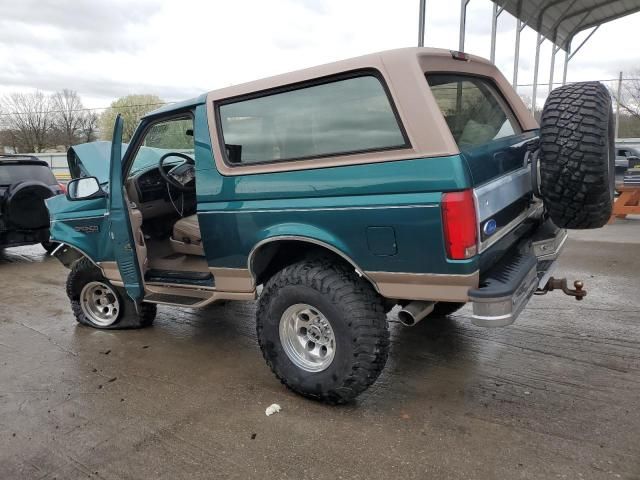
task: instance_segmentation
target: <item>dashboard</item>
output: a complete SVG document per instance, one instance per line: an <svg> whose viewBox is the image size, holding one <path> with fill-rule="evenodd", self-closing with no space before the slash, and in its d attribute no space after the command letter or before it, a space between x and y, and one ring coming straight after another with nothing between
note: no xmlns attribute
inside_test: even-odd
<svg viewBox="0 0 640 480"><path fill-rule="evenodd" d="M153 218L168 214L176 213L171 200L177 205L181 205L184 198L184 206L185 211L195 210L196 201L195 192L184 192L184 197L183 193L172 187L166 184L159 171L159 167L155 166L137 173L130 177L127 183L127 192L130 200L137 204L145 219ZM167 172L176 165L165 165L165 171Z"/></svg>
<svg viewBox="0 0 640 480"><path fill-rule="evenodd" d="M144 203L151 201L162 199L169 201L169 191L166 183L162 177L158 168L154 168L139 175L136 180L139 202ZM170 170L171 166L165 167L165 171Z"/></svg>

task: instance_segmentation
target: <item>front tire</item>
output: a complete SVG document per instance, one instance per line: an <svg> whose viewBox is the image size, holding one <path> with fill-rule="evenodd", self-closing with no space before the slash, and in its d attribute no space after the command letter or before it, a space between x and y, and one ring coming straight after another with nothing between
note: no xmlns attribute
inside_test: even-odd
<svg viewBox="0 0 640 480"><path fill-rule="evenodd" d="M51 254L60 244L56 242L48 241L43 241L45 242L41 242L41 245L45 250L48 254Z"/></svg>
<svg viewBox="0 0 640 480"><path fill-rule="evenodd" d="M285 386L304 396L333 404L340 404L352 400L375 382L385 365L389 348L389 331L382 299L368 282L357 276L353 270L330 259L306 259L284 268L267 282L259 299L257 310L257 336L264 357L268 365Z"/></svg>
<svg viewBox="0 0 640 480"><path fill-rule="evenodd" d="M67 294L71 302L72 309L77 321L84 325L99 329L122 329L141 328L149 326L153 323L156 313L156 305L147 303L140 304L137 312L134 303L122 289L114 286L104 277L99 269L86 257L76 262L73 266L67 280Z"/></svg>

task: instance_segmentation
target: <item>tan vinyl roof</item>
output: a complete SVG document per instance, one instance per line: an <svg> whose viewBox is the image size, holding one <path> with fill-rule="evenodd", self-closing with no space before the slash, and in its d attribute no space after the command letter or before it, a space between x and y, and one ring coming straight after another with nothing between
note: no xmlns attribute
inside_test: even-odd
<svg viewBox="0 0 640 480"><path fill-rule="evenodd" d="M640 0L493 0L500 6L504 6L505 10L522 21L565 50L569 47L572 38L581 31L625 16L640 11Z"/></svg>
<svg viewBox="0 0 640 480"><path fill-rule="evenodd" d="M455 58L450 50L414 47L380 52L304 69L212 91L207 94L207 111L214 158L219 171L225 175L242 175L250 173L261 173L279 170L298 170L310 168L310 160L298 161L294 160L268 164L251 164L244 166L230 166L224 162L225 155L221 147L224 143L219 131L215 105L221 102L235 101L238 97L257 94L276 88L291 87L309 81L347 72L372 69L376 71L387 87L401 123L410 142L407 148L339 155L312 160L314 169L337 165L348 165L421 158L436 157L459 154L459 149L425 79L425 73L436 73L450 72L480 76L492 79L513 111L523 131L538 128L537 124L516 92L495 66L485 59L469 54L465 59Z"/></svg>

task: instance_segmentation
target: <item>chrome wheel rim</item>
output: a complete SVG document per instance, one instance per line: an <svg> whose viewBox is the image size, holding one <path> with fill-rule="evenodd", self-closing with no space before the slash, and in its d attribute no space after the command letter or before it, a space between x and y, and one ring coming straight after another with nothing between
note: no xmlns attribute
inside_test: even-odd
<svg viewBox="0 0 640 480"><path fill-rule="evenodd" d="M83 312L93 324L104 327L112 325L117 320L120 309L118 298L113 289L104 283L97 281L93 281L85 285L82 290L80 296L80 303Z"/></svg>
<svg viewBox="0 0 640 480"><path fill-rule="evenodd" d="M279 329L280 340L283 348L288 357L297 367L309 372L319 372L325 370L332 362L335 355L336 344L334 332L328 319L316 308L307 304L295 304L286 309L280 320Z"/></svg>

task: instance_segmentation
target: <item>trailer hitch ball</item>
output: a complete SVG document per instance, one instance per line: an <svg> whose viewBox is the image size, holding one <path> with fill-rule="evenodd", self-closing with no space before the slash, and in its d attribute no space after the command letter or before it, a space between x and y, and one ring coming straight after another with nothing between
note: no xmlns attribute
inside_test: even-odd
<svg viewBox="0 0 640 480"><path fill-rule="evenodd" d="M584 283L579 280L574 281L574 289L568 288L567 282L567 278L562 278L558 279L551 277L543 288L538 290L536 293L542 295L554 290L562 290L566 295L573 296L578 300L582 300L586 296L587 292L584 289Z"/></svg>

